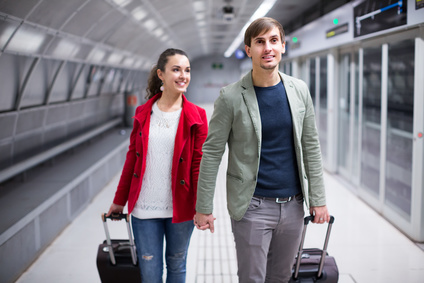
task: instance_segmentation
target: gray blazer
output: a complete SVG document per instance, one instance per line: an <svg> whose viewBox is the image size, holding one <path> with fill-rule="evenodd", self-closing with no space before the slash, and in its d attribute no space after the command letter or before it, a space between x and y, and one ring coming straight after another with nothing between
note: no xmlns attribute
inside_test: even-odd
<svg viewBox="0 0 424 283"><path fill-rule="evenodd" d="M261 121L258 103L252 82L251 71L239 81L221 89L220 95L214 105L214 111L210 121L208 135L203 147L203 155L200 167L197 196L196 211L207 215L213 212L213 201L216 179L219 165L227 143L228 145L227 194L227 204L230 216L237 221L241 219L245 213L255 190L260 159L261 147ZM294 142L296 153L299 176L305 201L307 206L321 206L326 205L321 154L312 100L307 85L302 81L279 72L286 91L292 115L294 138Z"/></svg>

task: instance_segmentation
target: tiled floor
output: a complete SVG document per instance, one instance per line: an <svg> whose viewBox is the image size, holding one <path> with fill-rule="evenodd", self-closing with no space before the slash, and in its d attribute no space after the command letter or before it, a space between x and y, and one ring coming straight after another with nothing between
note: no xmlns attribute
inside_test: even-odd
<svg viewBox="0 0 424 283"><path fill-rule="evenodd" d="M347 189L335 178L326 173L325 178L326 182L329 208L336 219L333 229L328 250L330 255L335 256L340 272L340 283L384 283L391 282L422 283L424 276L424 252L390 224L372 210ZM118 181L118 174L95 199L91 205L53 242L30 268L16 281L20 283L34 283L57 282L65 283L84 282L91 283L100 282L96 266L97 245L105 239L100 214L108 209ZM208 232L194 230L189 251L187 272L187 282L237 282L235 254L229 219L226 209L225 194L223 187L224 179L221 174L218 179L218 188L215 200L216 232L212 234ZM310 225L305 246L321 248L325 227L318 225ZM118 238L125 237L126 230L123 223L110 223L112 237Z"/></svg>
<svg viewBox="0 0 424 283"><path fill-rule="evenodd" d="M336 258L340 274L340 283L389 283L393 282L416 283L424 283L424 252L415 244L359 199L334 176L325 173L328 204L331 213L336 219L333 228L328 249L329 254ZM91 283L100 282L96 265L97 246L105 239L100 213L108 211L120 175L117 175L100 193L86 210L82 212L17 281L19 283L45 283L50 282L73 283ZM216 228L214 233L194 230L189 250L187 270L187 282L192 283L214 282L218 283L237 282L237 274L236 259L229 218L226 210L225 189L225 174L226 158L224 157L218 177L215 204ZM326 226L322 225L309 225L305 247L322 247ZM121 238L126 236L126 230L123 223L110 223L111 234L113 238Z"/></svg>

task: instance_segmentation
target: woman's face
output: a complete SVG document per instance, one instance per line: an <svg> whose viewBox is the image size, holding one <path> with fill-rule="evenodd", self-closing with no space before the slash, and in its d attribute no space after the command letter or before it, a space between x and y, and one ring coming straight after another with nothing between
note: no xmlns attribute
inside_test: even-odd
<svg viewBox="0 0 424 283"><path fill-rule="evenodd" d="M176 54L168 57L168 61L163 72L160 70L158 70L158 77L163 81L164 92L173 93L178 93L178 94L186 92L188 86L190 81L190 64L188 59L185 55Z"/></svg>

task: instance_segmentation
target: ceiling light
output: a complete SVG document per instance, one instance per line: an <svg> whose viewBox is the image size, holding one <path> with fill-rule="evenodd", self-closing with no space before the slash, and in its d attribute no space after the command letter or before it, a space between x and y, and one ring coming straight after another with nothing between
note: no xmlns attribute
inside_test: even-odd
<svg viewBox="0 0 424 283"><path fill-rule="evenodd" d="M131 0L113 0L113 1L117 6L124 7L133 1Z"/></svg>
<svg viewBox="0 0 424 283"><path fill-rule="evenodd" d="M67 39L61 39L52 53L53 56L62 57L72 57L76 55L79 50L79 46L73 42Z"/></svg>
<svg viewBox="0 0 424 283"><path fill-rule="evenodd" d="M244 35L245 31L250 24L255 20L266 15L273 6L275 4L276 0L264 0L262 3L254 13L249 20L244 26L239 33L232 43L225 52L224 55L226 58L230 57L243 41L244 39Z"/></svg>
<svg viewBox="0 0 424 283"><path fill-rule="evenodd" d="M157 24L155 20L154 19L150 19L146 21L143 24L144 27L149 31L151 31L156 28Z"/></svg>
<svg viewBox="0 0 424 283"><path fill-rule="evenodd" d="M201 20L205 18L205 14L203 13L197 13L196 15L195 13L195 17L197 20Z"/></svg>
<svg viewBox="0 0 424 283"><path fill-rule="evenodd" d="M27 26L22 26L11 38L6 48L9 51L33 53L37 53L42 45L45 39L45 35L38 30L31 28ZM8 29L12 29L10 26Z"/></svg>
<svg viewBox="0 0 424 283"><path fill-rule="evenodd" d="M98 62L102 61L106 54L106 51L102 49L95 47L90 53L88 57L88 60L91 61Z"/></svg>
<svg viewBox="0 0 424 283"><path fill-rule="evenodd" d="M153 32L154 35L159 38L160 37L164 34L164 33L163 29L159 28L157 29Z"/></svg>
<svg viewBox="0 0 424 283"><path fill-rule="evenodd" d="M194 2L193 3L193 8L195 12L205 11L205 3L202 1L196 1Z"/></svg>
<svg viewBox="0 0 424 283"><path fill-rule="evenodd" d="M147 12L140 6L137 7L131 12L134 18L138 21L140 21L147 16Z"/></svg>
<svg viewBox="0 0 424 283"><path fill-rule="evenodd" d="M117 64L121 62L123 58L123 55L119 53L117 53L113 52L115 53L111 53L108 59L107 58L108 63L113 64Z"/></svg>

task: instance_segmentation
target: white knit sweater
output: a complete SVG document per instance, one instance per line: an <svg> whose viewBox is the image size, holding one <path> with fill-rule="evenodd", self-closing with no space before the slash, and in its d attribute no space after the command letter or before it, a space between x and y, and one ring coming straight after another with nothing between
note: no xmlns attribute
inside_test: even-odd
<svg viewBox="0 0 424 283"><path fill-rule="evenodd" d="M173 216L171 173L175 138L182 109L174 112L162 112L158 107L156 101L152 109L153 111L151 116L146 161L146 169L143 177L141 191L139 197L133 210L132 215L140 219L163 218L168 218Z"/></svg>

